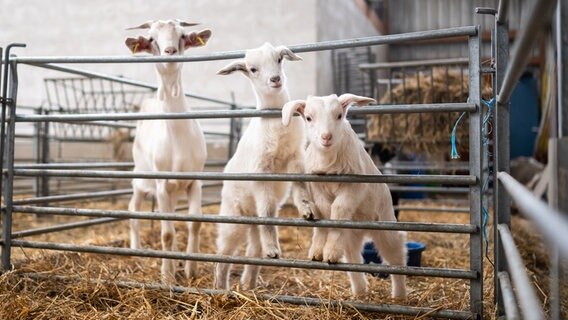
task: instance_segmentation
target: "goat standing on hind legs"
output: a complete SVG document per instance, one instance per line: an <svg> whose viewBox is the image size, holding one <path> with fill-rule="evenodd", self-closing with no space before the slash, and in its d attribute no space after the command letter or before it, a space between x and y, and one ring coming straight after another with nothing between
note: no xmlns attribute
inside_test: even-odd
<svg viewBox="0 0 568 320"><path fill-rule="evenodd" d="M283 125L288 126L293 119L292 115L297 111L305 120L309 144L306 150L305 164L307 172L321 174L355 174L380 175L381 173L375 165L346 119L346 115L350 105L364 106L375 102L374 99L348 94L344 94L338 97L334 95L323 97L310 96L307 100L298 100L289 102L283 107L282 116ZM359 183L309 182L308 187L317 208L318 218L354 221L396 221L390 193L387 185L383 183ZM404 266L406 261L405 233L391 230L364 230L329 228L314 228L313 240L308 255L312 260L336 263L342 260L352 263L362 263L361 251L365 238L370 238L379 249L382 258L390 264ZM353 295L364 295L367 291L367 281L364 274L359 272L348 272ZM406 298L405 276L392 274L392 297L397 298Z"/></svg>
<svg viewBox="0 0 568 320"><path fill-rule="evenodd" d="M206 144L202 129L196 119L168 120L138 120L133 146L134 171L173 172L194 172L203 170L207 156ZM180 55L188 48L203 46L210 39L211 31L206 29L199 32L184 33L183 27L196 25L176 20L151 21L130 29L149 29L148 33L149 37L127 38L125 44L133 53L145 52L158 56L173 56ZM201 215L202 186L201 181L161 179L132 179L133 193L129 206L129 211L140 211L142 202L147 195L155 196L160 213L174 213L178 197L186 195L189 203L189 213L193 215ZM183 92L181 77L182 64L173 62L155 63L159 84L156 99L149 99L143 102L140 112L186 112L191 110ZM174 221L161 221L161 242L163 251L177 251ZM199 240L200 222L188 222L188 242L186 252L195 253L199 251ZM162 281L172 284L175 279L175 260L162 259L161 273ZM140 248L139 228L138 220L130 219L130 246L134 249ZM195 277L197 273L197 264L193 261L185 261L185 273L187 277Z"/></svg>

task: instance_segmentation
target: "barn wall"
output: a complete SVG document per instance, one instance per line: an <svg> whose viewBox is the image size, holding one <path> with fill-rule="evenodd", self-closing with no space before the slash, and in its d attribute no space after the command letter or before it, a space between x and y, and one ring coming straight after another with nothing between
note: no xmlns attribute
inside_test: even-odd
<svg viewBox="0 0 568 320"><path fill-rule="evenodd" d="M318 41L334 40L378 35L378 32L357 6L354 0L318 0L316 13L317 31L316 35ZM317 94L322 95L332 94L333 92L332 51L323 51L317 53L316 65L317 67ZM378 61L386 61L387 55L387 46L378 46L372 49L376 55Z"/></svg>
<svg viewBox="0 0 568 320"><path fill-rule="evenodd" d="M480 25L482 31L490 31L494 21L492 17L484 15L474 15L475 7L488 7L497 8L499 0L422 0L418 1L412 0L389 0L388 5L388 11L389 19L388 26L390 34L473 25ZM459 44L398 45L391 45L389 59L393 61L463 57L468 55L466 42ZM535 0L511 0L508 10L508 14L510 30L517 30L520 24L525 23L527 11ZM482 57L490 57L490 45L483 47Z"/></svg>
<svg viewBox="0 0 568 320"><path fill-rule="evenodd" d="M22 42L28 44L27 48L13 51L22 56L104 55L121 56L130 54L124 43L125 37L136 35L143 31L125 31L125 28L153 19L179 18L203 23L192 29L207 28L213 29L213 35L206 47L191 50L188 54L203 54L209 52L244 49L256 47L268 41L274 44L296 44L316 41L315 18L315 0L290 1L286 0L241 0L223 1L219 0L125 1L95 0L91 1L39 0L0 0L0 10L4 13L0 21L0 46L4 47L10 42ZM183 70L184 87L186 91L227 100L231 99L231 91L235 92L237 102L254 106L255 100L248 82L242 75L218 76L214 74L229 61L209 62L187 63ZM42 79L46 77L65 77L65 74L21 65L20 76L19 104L38 106L46 97ZM293 98L304 97L315 92L315 54L303 54L304 61L292 63L287 65L290 91ZM76 65L76 66L104 73L128 77L156 84L156 76L152 65L121 64ZM191 100L193 106L207 106L207 103ZM208 122L212 126L217 122Z"/></svg>

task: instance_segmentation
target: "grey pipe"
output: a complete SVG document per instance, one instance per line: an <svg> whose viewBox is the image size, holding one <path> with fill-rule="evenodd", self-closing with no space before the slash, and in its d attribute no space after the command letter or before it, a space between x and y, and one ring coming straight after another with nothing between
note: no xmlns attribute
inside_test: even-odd
<svg viewBox="0 0 568 320"><path fill-rule="evenodd" d="M468 175L359 175L352 174L346 175L302 174L247 173L198 172L185 173L175 172L155 172L139 171L140 172L120 171L70 170L32 169L14 169L14 176L47 176L70 177L113 178L121 178L130 179L134 178L145 179L176 179L199 180L252 181L289 181L312 182L338 182L361 183L417 183L428 184L432 183L441 184L464 185L472 185L476 183L475 177Z"/></svg>
<svg viewBox="0 0 568 320"><path fill-rule="evenodd" d="M13 205L14 212L26 213L59 215L120 218L154 220L185 221L216 223L249 224L260 225L272 225L302 227L335 228L377 230L399 230L423 232L471 233L479 232L475 226L467 224L445 224L405 222L363 221L323 220L309 221L298 218L293 219L287 218L277 218L238 216L200 215L195 215L171 213L141 212L133 212L122 210L111 210L89 209L44 207Z"/></svg>
<svg viewBox="0 0 568 320"><path fill-rule="evenodd" d="M12 240L13 247L20 247L51 250L103 254L110 254L124 256L133 256L155 258L160 258L206 262L241 264L249 264L253 265L309 269L376 273L381 272L392 274L401 274L415 276L425 276L464 279L472 279L478 276L476 273L469 270L398 266L371 264L355 264L343 263L331 264L313 261L293 259L276 259L249 257L229 256L200 253L186 253L148 249L137 249L84 245L54 243L19 240Z"/></svg>
<svg viewBox="0 0 568 320"><path fill-rule="evenodd" d="M105 113L89 114L57 114L41 115L25 114L17 115L16 122L80 122L93 121L94 124L109 125L108 121L127 120L145 120L168 119L214 119L262 117L280 118L282 111L279 109L265 109L261 110L253 109L225 110L200 111L157 113ZM362 108L350 109L349 113L355 115L380 114L405 113L438 112L474 112L476 108L475 104L461 103L439 103L441 104L391 105L381 105L369 106Z"/></svg>
<svg viewBox="0 0 568 320"><path fill-rule="evenodd" d="M391 44L407 42L463 36L472 36L477 35L477 30L475 26L463 26L444 29L421 31L407 33L340 40L325 41L298 45L289 45L288 47L294 52L298 53L357 47ZM168 62L186 62L209 61L244 58L245 50L238 51L218 52L208 54L188 56L163 57L159 56L124 56L120 57L112 56L41 57L17 57L9 59L18 63L33 64L58 63L145 63Z"/></svg>
<svg viewBox="0 0 568 320"><path fill-rule="evenodd" d="M520 255L508 226L504 224L498 225L498 230L501 237L501 241L508 264L509 273L515 289L524 318L534 320L545 319L540 303L540 300L537 295L526 272L525 266Z"/></svg>

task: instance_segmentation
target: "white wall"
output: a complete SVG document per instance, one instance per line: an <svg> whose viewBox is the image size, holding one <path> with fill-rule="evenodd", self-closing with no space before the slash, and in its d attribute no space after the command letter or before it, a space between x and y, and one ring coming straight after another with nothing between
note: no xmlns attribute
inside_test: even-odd
<svg viewBox="0 0 568 320"><path fill-rule="evenodd" d="M125 28L153 19L177 18L203 23L196 28L211 28L214 34L206 47L192 50L186 54L201 54L209 52L245 49L258 46L267 41L275 44L296 44L315 41L315 0L233 0L229 1L213 0L176 0L166 1L102 0L80 1L50 0L0 0L0 46L4 47L10 42L22 42L28 44L28 48L13 50L19 56L59 56L72 55L121 56L130 54L124 43L125 38L145 31L124 31ZM230 92L234 91L238 103L254 105L254 98L247 80L240 75L218 76L214 73L229 61L186 63L183 76L185 91L230 100ZM53 76L66 76L65 74L27 66L20 66L19 104L39 105L45 97L42 78ZM315 92L315 54L303 54L304 62L288 63L287 70L292 98L299 98ZM124 76L152 83L156 82L152 64L99 64L74 66L111 74ZM192 100L192 105L204 105Z"/></svg>

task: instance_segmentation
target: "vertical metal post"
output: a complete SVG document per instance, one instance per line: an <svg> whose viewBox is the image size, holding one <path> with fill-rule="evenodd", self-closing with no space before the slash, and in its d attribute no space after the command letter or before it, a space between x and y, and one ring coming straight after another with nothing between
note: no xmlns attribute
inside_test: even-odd
<svg viewBox="0 0 568 320"><path fill-rule="evenodd" d="M557 56L558 84L558 99L559 109L558 107L559 133L559 137L568 137L568 3L565 1L558 1L556 20Z"/></svg>
<svg viewBox="0 0 568 320"><path fill-rule="evenodd" d="M34 126L33 148L34 152L35 163L40 164L41 162L41 146L42 140L41 135L42 131L41 126L42 128L42 122L37 122L33 124ZM41 197L41 177L37 176L34 180L33 191L36 197ZM41 115L43 107L40 107L36 109L35 108L34 112Z"/></svg>
<svg viewBox="0 0 568 320"><path fill-rule="evenodd" d="M230 118L230 128L229 132L230 132L229 136L228 153L227 160L230 160L233 155L234 151L235 130L235 123L236 119L234 118ZM235 110L236 108L235 101L234 92L231 92L231 96L233 104L229 105L231 110Z"/></svg>
<svg viewBox="0 0 568 320"><path fill-rule="evenodd" d="M7 171L4 177L5 183L4 187L5 189L5 196L4 200L5 206L5 210L2 216L2 238L3 238L1 258L2 262L2 270L6 271L11 270L11 244L12 222L13 179L14 161L15 134L16 102L18 85L17 64L16 62L10 62L7 66L9 69L9 76L10 92L9 96L10 100L9 109L9 117L6 136L6 163Z"/></svg>
<svg viewBox="0 0 568 320"><path fill-rule="evenodd" d="M568 57L568 35L564 33L568 32L568 5L563 1L558 1L555 20L555 39L556 45L557 83L557 107L552 109L552 114L549 126L550 131L549 135L550 137L548 147L548 165L551 166L550 170L551 176L549 181L548 192L547 196L551 207L557 209L559 208L564 209L565 200L567 168L563 159L563 153L559 151L566 142L561 138L568 136L568 69L566 60ZM550 261L551 265L550 272L550 315L552 319L560 319L560 305L561 297L560 282L562 282L560 269L561 259L558 248L554 244L551 248Z"/></svg>
<svg viewBox="0 0 568 320"><path fill-rule="evenodd" d="M499 233L496 226L500 224L505 224L510 226L510 197L500 181L496 178L499 171L509 172L510 151L509 140L510 135L509 130L509 103L497 103L493 110L494 126L493 133L494 149L493 156L494 168L493 172L494 210L494 277L494 297L497 308L498 315L504 315L503 303L498 274L507 270L507 265ZM509 53L508 21L499 22L496 18L494 29L495 49L495 73L493 87L493 91L496 95L499 91L502 85L507 65Z"/></svg>
<svg viewBox="0 0 568 320"><path fill-rule="evenodd" d="M49 132L50 122L43 122L40 126L41 133L40 138L41 136L41 163L45 164L50 162L50 145ZM40 192L40 196L44 197L50 195L50 176L42 176L40 184L41 187ZM44 109L42 112L43 114L47 114L50 112Z"/></svg>
<svg viewBox="0 0 568 320"><path fill-rule="evenodd" d="M477 273L477 278L470 280L470 308L479 318L483 316L483 245L481 227L482 229L482 202L483 198L482 189L483 184L482 167L482 108L481 104L480 53L480 42L479 27L477 27L477 35L469 37L469 49L469 97L468 102L477 105L477 110L470 114L469 141L470 159L469 158L470 175L474 175L477 179L476 185L470 186L470 223L476 226L478 230L476 233L470 234L470 268Z"/></svg>
<svg viewBox="0 0 568 320"><path fill-rule="evenodd" d="M2 205L2 194L3 196L2 187L2 183L3 177L1 176L3 171L4 144L5 112L4 96L3 83L3 72L5 72L4 62L3 57L3 49L4 48L0 47L0 97L1 113L0 118L1 116L0 122L1 130L0 128L1 133L0 138L0 205Z"/></svg>

